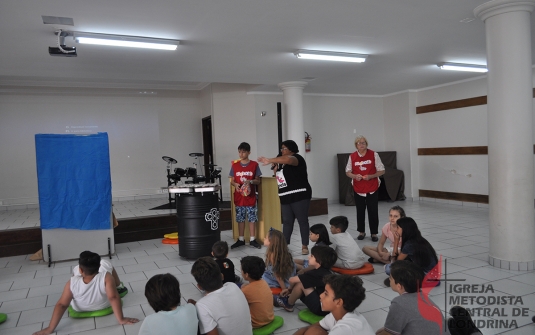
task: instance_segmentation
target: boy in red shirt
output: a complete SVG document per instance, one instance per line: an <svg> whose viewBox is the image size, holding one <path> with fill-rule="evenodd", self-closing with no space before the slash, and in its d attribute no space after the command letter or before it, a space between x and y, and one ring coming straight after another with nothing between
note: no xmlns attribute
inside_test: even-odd
<svg viewBox="0 0 535 335"><path fill-rule="evenodd" d="M257 219L256 196L256 190L255 186L260 183L261 172L257 162L249 159L250 151L250 145L243 141L238 148L240 160L233 163L229 175L231 185L235 187L234 197L234 201L236 212L236 221L238 222L239 238L230 248L233 249L245 245L244 237L245 223L246 215L249 222L250 242L250 246L260 249L260 244L255 239L255 223L259 220Z"/></svg>

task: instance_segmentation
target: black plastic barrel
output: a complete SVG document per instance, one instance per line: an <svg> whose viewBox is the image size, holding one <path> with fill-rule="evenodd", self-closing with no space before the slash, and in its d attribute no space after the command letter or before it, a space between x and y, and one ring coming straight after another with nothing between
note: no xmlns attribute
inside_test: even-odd
<svg viewBox="0 0 535 335"><path fill-rule="evenodd" d="M201 194L177 194L175 198L177 211L179 243L179 256L190 259L196 259L200 257L211 255L212 247L214 243L220 240L219 215L219 203L217 193L207 192Z"/></svg>

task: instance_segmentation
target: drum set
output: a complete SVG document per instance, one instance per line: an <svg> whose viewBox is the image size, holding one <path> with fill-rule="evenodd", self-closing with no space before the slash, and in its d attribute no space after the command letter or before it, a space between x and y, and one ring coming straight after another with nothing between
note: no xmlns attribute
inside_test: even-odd
<svg viewBox="0 0 535 335"><path fill-rule="evenodd" d="M173 164L177 164L177 160L168 156L163 156L162 158L167 164L167 175L168 187L175 186L184 178L185 179L184 184L190 184L197 185L207 183L214 184L217 179L221 186L221 174L222 168L214 164L205 164L202 166L208 167L208 176L196 173L199 165L199 158L205 155L202 153L190 153L189 156L194 158L193 167L187 167L184 169L177 167L173 169ZM173 199L171 193L169 193L169 202L171 203ZM222 202L222 192L220 189L220 199Z"/></svg>

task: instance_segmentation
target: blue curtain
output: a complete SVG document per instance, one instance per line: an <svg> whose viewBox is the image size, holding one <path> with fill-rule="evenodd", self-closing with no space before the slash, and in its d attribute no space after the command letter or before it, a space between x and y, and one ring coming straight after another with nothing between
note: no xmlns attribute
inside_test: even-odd
<svg viewBox="0 0 535 335"><path fill-rule="evenodd" d="M110 164L108 138L107 133L96 133L98 134L83 135L35 134L35 141L41 229L48 229L61 228L87 230L110 229L111 225L110 220L112 207Z"/></svg>

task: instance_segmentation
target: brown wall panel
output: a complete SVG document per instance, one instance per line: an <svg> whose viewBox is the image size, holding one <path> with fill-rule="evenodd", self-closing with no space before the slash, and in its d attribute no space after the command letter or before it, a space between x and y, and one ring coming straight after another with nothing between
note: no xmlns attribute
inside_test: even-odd
<svg viewBox="0 0 535 335"><path fill-rule="evenodd" d="M445 192L439 191L425 190L419 189L419 197L423 197L443 199L461 201L465 202L486 203L488 204L488 199L489 199L488 195L472 194L467 193Z"/></svg>
<svg viewBox="0 0 535 335"><path fill-rule="evenodd" d="M475 106L487 104L487 96L480 96L478 97L470 98L440 103L416 107L416 113L420 114L439 111L446 110Z"/></svg>
<svg viewBox="0 0 535 335"><path fill-rule="evenodd" d="M483 105L487 104L487 96L480 96L476 97L446 102L416 107L416 113L419 114L439 111L446 110L461 108L474 106ZM532 96L535 98L535 88L533 88Z"/></svg>
<svg viewBox="0 0 535 335"><path fill-rule="evenodd" d="M472 146L470 147L452 147L430 148L418 148L418 155L488 155L488 146Z"/></svg>

